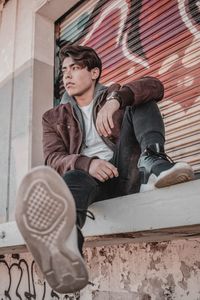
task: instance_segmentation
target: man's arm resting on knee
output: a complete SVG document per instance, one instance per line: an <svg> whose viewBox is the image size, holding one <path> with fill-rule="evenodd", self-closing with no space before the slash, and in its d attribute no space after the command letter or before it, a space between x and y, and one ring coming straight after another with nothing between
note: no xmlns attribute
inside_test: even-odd
<svg viewBox="0 0 200 300"><path fill-rule="evenodd" d="M123 108L127 106L132 106L132 105L136 106L149 101L153 100L158 102L159 101L163 99L164 93L164 86L160 80L154 77L148 76L135 80L130 82L120 87L118 84L116 87L115 83L113 86L118 94L118 95L121 99L121 103L120 108ZM108 93L107 97L110 97L109 96L113 91L112 84L108 89Z"/></svg>
<svg viewBox="0 0 200 300"><path fill-rule="evenodd" d="M114 113L119 109L123 108L126 106L132 106L132 105L136 106L141 104L152 100L156 101L160 101L163 97L164 93L164 87L162 83L156 78L152 77L143 77L142 79L136 80L125 85L120 88L120 85L113 84L108 90L107 100L99 112L97 118L96 123L96 127L99 134L101 136L107 137L111 135L112 129L114 127L113 118ZM113 90L115 88L118 90ZM108 92L111 91L111 93Z"/></svg>

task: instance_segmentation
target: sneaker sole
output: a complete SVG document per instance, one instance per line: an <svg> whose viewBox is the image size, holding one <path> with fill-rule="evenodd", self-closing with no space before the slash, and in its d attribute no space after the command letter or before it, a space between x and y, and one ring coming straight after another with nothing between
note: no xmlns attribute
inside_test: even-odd
<svg viewBox="0 0 200 300"><path fill-rule="evenodd" d="M194 179L194 173L191 167L191 166L186 163L177 162L171 169L162 172L157 178L156 182L155 183L155 187L160 188L169 186L185 182L189 181Z"/></svg>
<svg viewBox="0 0 200 300"><path fill-rule="evenodd" d="M80 256L67 247L67 241L75 225L76 216L74 200L70 191L64 181L54 170L49 167L36 167L25 176L18 191L16 205L16 211L15 215L17 224L22 235L27 244L27 246L44 275L47 281L52 288L59 293L70 293L82 289L88 282L88 273L81 255Z"/></svg>

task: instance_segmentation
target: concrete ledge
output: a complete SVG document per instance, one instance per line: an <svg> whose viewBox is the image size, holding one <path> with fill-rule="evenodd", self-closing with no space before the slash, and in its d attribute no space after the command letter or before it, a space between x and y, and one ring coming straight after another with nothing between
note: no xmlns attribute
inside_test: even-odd
<svg viewBox="0 0 200 300"><path fill-rule="evenodd" d="M92 204L90 210L95 214L95 221L88 218L83 230L87 244L109 243L113 243L120 240L124 242L132 240L141 241L154 240L162 240L180 237L196 236L200 236L200 180L194 180L194 181L148 192L111 199ZM9 222L0 225L0 253L5 253L23 250L25 247L23 239L18 230L15 222Z"/></svg>
<svg viewBox="0 0 200 300"><path fill-rule="evenodd" d="M116 198L92 204L90 208L96 217L95 221L88 219L84 229L84 234L88 236L114 234L128 232L138 232L166 228L171 228L189 225L200 224L200 180L194 180L194 181L176 185L166 188L158 189L148 192L140 193L117 198Z"/></svg>
<svg viewBox="0 0 200 300"><path fill-rule="evenodd" d="M1 224L0 225L0 254L5 254L15 252L19 252L27 250L23 239L17 227L16 222L12 221L14 222L9 222Z"/></svg>

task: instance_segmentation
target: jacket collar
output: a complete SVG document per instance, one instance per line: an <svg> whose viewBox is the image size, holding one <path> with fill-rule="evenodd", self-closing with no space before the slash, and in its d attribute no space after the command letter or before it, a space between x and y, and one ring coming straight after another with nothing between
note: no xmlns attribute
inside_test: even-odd
<svg viewBox="0 0 200 300"><path fill-rule="evenodd" d="M65 91L61 99L61 100L60 104L64 104L69 103L74 107L75 106L77 106L76 102L74 98L74 97L69 96L69 94ZM98 82L95 88L94 95L94 101L95 103L97 99L107 88L107 87L99 83Z"/></svg>

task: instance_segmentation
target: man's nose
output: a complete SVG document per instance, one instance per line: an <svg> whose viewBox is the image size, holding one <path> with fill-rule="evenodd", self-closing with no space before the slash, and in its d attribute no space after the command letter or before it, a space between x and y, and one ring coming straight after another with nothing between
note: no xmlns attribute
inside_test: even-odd
<svg viewBox="0 0 200 300"><path fill-rule="evenodd" d="M64 73L64 78L66 79L67 78L71 78L71 71L69 70L65 70Z"/></svg>

